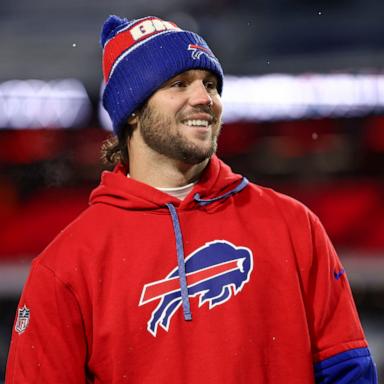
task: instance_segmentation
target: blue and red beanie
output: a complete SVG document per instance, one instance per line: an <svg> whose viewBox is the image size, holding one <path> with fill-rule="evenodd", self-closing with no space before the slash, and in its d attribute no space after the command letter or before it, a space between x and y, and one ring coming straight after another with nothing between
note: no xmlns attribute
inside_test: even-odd
<svg viewBox="0 0 384 384"><path fill-rule="evenodd" d="M105 86L103 97L103 104L113 123L114 132L117 136L131 114L144 104L147 99L168 80L182 72L192 69L201 69L213 72L218 77L218 90L221 95L223 83L223 72L219 62L203 39L195 33L180 29L176 24L151 16L129 21L113 15L106 20L103 27L101 37L101 43L103 47L103 71Z"/></svg>

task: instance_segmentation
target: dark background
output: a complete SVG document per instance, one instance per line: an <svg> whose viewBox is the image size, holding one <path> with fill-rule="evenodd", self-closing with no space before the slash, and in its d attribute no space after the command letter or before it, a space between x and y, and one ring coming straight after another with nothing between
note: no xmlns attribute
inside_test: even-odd
<svg viewBox="0 0 384 384"><path fill-rule="evenodd" d="M264 79L266 75L287 74L292 79L309 79L314 75L347 75L351 80L367 75L377 78L376 100L362 96L364 103L357 108L340 100L327 112L320 100L301 114L239 115L226 120L220 140L219 155L235 169L257 183L271 187L295 197L307 204L322 220L347 270L360 316L381 376L384 369L384 206L384 115L381 79L384 61L384 3L371 0L326 0L320 1L278 0L274 1L228 0L124 0L68 0L63 2L54 0L3 0L0 5L0 383L4 373L10 334L19 296L31 261L64 226L86 207L89 191L98 184L100 170L104 169L99 160L99 145L110 134L100 116L99 97L102 78L99 33L106 17L113 13L129 18L156 15L203 35L219 58L227 75ZM283 82L267 83L268 92L280 100ZM224 88L224 103L227 110L240 111L240 107L227 101ZM58 83L64 79L75 79L75 83ZM331 90L325 102L334 98ZM283 107L277 103L275 113Z"/></svg>

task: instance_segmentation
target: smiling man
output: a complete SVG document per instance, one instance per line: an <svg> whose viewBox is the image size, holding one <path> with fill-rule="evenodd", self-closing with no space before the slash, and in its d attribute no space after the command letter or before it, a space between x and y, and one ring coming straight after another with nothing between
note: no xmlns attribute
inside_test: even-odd
<svg viewBox="0 0 384 384"><path fill-rule="evenodd" d="M102 36L105 88L102 101L112 120L115 136L103 145L103 157L116 165L113 171L103 173L100 184L91 194L89 207L54 240L35 260L19 304L8 362L6 383L41 383L222 384L246 384L377 383L376 372L358 317L345 272L318 218L299 202L269 189L253 184L233 171L214 155L221 127L223 75L221 65L204 40L195 33L182 30L173 23L150 17L130 21L112 15L104 24Z"/></svg>

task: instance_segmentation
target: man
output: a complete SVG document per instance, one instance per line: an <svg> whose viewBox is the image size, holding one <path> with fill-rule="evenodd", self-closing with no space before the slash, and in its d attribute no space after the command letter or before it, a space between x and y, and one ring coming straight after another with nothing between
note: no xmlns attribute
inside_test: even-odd
<svg viewBox="0 0 384 384"><path fill-rule="evenodd" d="M223 75L220 63L200 36L154 17L148 17L132 21L111 16L104 25L102 36L105 87L103 102L112 120L117 139L105 145L104 154L107 159L120 161L113 172L104 172L100 186L92 192L89 207L52 242L34 262L20 301L8 363L6 383L264 383L376 383L376 373L358 318L344 270L317 217L297 201L265 188L250 183L219 160L214 154L220 129Z"/></svg>

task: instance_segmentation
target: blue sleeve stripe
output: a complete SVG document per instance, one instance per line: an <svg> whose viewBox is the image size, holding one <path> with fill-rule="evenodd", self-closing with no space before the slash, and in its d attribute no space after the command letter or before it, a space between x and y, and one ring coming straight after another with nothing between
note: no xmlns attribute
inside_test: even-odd
<svg viewBox="0 0 384 384"><path fill-rule="evenodd" d="M353 349L333 356L329 358L319 362L315 364L315 371L320 370L331 367L336 364L341 363L347 360L358 358L370 357L370 353L368 349L369 348L359 348L357 349Z"/></svg>
<svg viewBox="0 0 384 384"><path fill-rule="evenodd" d="M357 348L338 354L315 364L314 366L316 383L321 384L329 383L346 384L352 383L361 384L377 384L377 375L376 368L368 348Z"/></svg>

